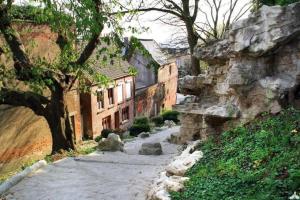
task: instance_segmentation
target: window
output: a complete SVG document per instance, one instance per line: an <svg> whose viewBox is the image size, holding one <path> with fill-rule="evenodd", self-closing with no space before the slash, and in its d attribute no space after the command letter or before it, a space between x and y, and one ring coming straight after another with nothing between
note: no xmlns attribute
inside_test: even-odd
<svg viewBox="0 0 300 200"><path fill-rule="evenodd" d="M123 84L119 84L117 87L117 91L118 95L117 93L118 100L117 98L118 102L119 103L123 102Z"/></svg>
<svg viewBox="0 0 300 200"><path fill-rule="evenodd" d="M108 95L109 105L115 104L114 103L114 97L113 88L109 88L108 91Z"/></svg>
<svg viewBox="0 0 300 200"><path fill-rule="evenodd" d="M169 73L171 76L172 72L172 66L169 66Z"/></svg>
<svg viewBox="0 0 300 200"><path fill-rule="evenodd" d="M122 121L129 120L129 107L126 107L122 109Z"/></svg>
<svg viewBox="0 0 300 200"><path fill-rule="evenodd" d="M131 98L132 95L131 90L131 84L132 86L131 81L128 81L128 83L127 81L125 85L126 89L126 97L127 99Z"/></svg>
<svg viewBox="0 0 300 200"><path fill-rule="evenodd" d="M107 116L109 117L106 117L102 119L102 123L103 129L111 129L111 116Z"/></svg>
<svg viewBox="0 0 300 200"><path fill-rule="evenodd" d="M97 93L97 99L98 109L104 109L104 92L102 90L98 90Z"/></svg>

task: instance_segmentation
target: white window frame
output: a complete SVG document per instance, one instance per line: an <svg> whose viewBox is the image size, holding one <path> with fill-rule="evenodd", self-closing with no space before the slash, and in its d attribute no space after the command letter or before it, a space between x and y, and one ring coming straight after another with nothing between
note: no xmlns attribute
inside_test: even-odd
<svg viewBox="0 0 300 200"><path fill-rule="evenodd" d="M123 87L124 83L122 82L120 83L118 83L117 86L117 103L122 103L124 100L123 91ZM121 91L121 95L120 96L120 91ZM121 87L121 90L120 89Z"/></svg>
<svg viewBox="0 0 300 200"><path fill-rule="evenodd" d="M126 81L125 85L126 95L126 99L128 99L132 98L132 81L130 80L128 81ZM129 84L129 92L128 90L127 86L128 87Z"/></svg>

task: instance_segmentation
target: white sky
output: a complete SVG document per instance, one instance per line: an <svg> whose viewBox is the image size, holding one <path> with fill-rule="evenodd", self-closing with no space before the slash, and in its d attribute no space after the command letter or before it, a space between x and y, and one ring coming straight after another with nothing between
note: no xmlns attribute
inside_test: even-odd
<svg viewBox="0 0 300 200"><path fill-rule="evenodd" d="M171 39L173 34L180 32L180 28L177 28L173 26L167 25L158 21L152 21L161 15L160 13L153 11L151 12L146 13L140 18L140 22L144 27L149 27L149 31L136 35L136 36L140 38L151 39L155 39L158 43L163 43ZM250 0L239 0L236 8L236 12L238 12L241 10L242 6L250 2ZM230 1L231 0L222 0L223 7L221 7L221 13L225 12ZM201 5L201 0L200 0L200 4L205 12L210 13L210 10L202 3ZM138 22L134 22L130 25L138 26ZM248 11L241 19L247 17L249 13ZM200 17L205 17L200 13L199 13Z"/></svg>
<svg viewBox="0 0 300 200"><path fill-rule="evenodd" d="M150 29L149 30L145 32L145 31L140 34L135 34L135 36L139 38L150 39L154 39L158 42L160 43L164 43L172 39L172 35L179 33L184 34L181 30L180 28L168 25L158 21L154 21L157 17L161 16L161 13L155 11L151 11L144 14L140 17L138 22L135 20L129 23L125 24L129 26L140 27L140 23L143 27L147 27ZM238 3L236 8L236 12L238 12L242 6L251 1L252 0L238 0ZM227 6L229 5L230 0L222 0L221 14L227 10ZM199 7L204 11L208 13L210 13L210 11L208 7L204 5L205 0L200 0L200 4ZM30 2L32 3L32 1L30 0L16 0L15 2L18 4L22 4ZM199 13L198 20L202 22L201 17L203 20L204 16ZM249 13L249 12L243 16L243 18L247 17ZM131 36L132 34L127 32L126 36ZM135 1L139 2L139 0Z"/></svg>

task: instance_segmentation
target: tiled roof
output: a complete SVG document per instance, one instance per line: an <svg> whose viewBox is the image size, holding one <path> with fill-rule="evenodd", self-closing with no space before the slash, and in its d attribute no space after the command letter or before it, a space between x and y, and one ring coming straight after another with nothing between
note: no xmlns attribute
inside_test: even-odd
<svg viewBox="0 0 300 200"><path fill-rule="evenodd" d="M113 80L124 77L129 76L130 76L129 71L130 64L125 60L122 57L121 53L117 51L115 47L113 46L102 45L97 48L97 49L94 54L89 61L91 62L90 65L90 69L86 71L86 75L88 79L92 81L93 80L93 76L96 72L97 73L104 75ZM103 48L108 49L99 55L97 57L97 51L101 50ZM112 53L115 56L111 57Z"/></svg>

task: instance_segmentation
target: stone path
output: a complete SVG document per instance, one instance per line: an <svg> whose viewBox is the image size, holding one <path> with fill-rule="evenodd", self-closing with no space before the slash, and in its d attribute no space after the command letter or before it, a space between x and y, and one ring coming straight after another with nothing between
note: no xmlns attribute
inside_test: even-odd
<svg viewBox="0 0 300 200"><path fill-rule="evenodd" d="M159 172L163 170L166 165L171 162L172 158L178 154L178 146L165 141L168 136L179 131L179 127L176 127L154 134L150 138L142 139L140 138L125 144L125 149L126 153L118 152L97 152L86 156L82 156L78 158L67 158L61 161L52 164L32 174L11 189L6 197L7 200L13 199L28 200L84 200L88 199L95 200L144 200L151 184L154 179L158 177ZM138 151L143 142L161 142L164 154L160 156L148 156L138 155Z"/></svg>

